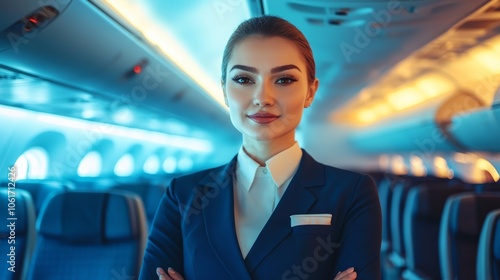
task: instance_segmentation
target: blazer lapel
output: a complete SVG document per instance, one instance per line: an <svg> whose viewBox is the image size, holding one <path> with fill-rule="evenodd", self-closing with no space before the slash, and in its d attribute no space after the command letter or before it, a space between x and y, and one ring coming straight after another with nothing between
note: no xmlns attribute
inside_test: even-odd
<svg viewBox="0 0 500 280"><path fill-rule="evenodd" d="M316 200L312 193L307 189L310 187L324 185L324 167L313 159L308 153L303 150L302 158L296 173L280 201L249 252L245 260L248 271L251 273L276 246L291 233L290 215L308 213L308 210L312 207Z"/></svg>
<svg viewBox="0 0 500 280"><path fill-rule="evenodd" d="M208 240L213 250L229 274L235 279L251 280L240 251L235 231L234 214L233 179L234 168L236 164L236 156L229 164L212 172L200 182L206 192L205 194L208 202L203 209L203 214Z"/></svg>

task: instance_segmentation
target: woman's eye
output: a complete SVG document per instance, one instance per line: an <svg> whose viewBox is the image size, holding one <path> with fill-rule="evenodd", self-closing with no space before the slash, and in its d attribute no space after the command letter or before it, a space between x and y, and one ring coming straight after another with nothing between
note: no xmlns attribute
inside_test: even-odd
<svg viewBox="0 0 500 280"><path fill-rule="evenodd" d="M231 79L233 80L233 81L239 84L247 84L251 83L251 81L248 77L244 77L238 76Z"/></svg>
<svg viewBox="0 0 500 280"><path fill-rule="evenodd" d="M295 78L291 77L283 77L279 78L276 82L278 84L290 84L297 81Z"/></svg>

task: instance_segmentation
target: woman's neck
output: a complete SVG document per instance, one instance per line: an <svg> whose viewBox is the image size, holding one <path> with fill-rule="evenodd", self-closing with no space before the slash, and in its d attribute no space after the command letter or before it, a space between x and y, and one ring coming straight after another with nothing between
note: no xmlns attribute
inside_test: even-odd
<svg viewBox="0 0 500 280"><path fill-rule="evenodd" d="M267 141L258 141L254 139L243 139L243 146L244 150L251 158L262 166L266 166L265 162L272 157L277 154L289 148L294 145L296 141L294 137L287 139L279 139Z"/></svg>

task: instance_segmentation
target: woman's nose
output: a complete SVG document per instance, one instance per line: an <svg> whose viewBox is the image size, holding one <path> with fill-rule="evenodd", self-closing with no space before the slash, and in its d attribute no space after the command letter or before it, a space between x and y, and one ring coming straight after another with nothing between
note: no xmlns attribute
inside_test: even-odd
<svg viewBox="0 0 500 280"><path fill-rule="evenodd" d="M254 105L259 106L269 106L274 104L274 93L272 87L264 83L257 87L256 91L254 95Z"/></svg>

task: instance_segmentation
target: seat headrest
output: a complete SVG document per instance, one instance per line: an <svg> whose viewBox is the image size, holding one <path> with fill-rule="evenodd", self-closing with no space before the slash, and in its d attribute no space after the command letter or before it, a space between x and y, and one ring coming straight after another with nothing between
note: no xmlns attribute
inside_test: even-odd
<svg viewBox="0 0 500 280"><path fill-rule="evenodd" d="M453 234L474 237L479 236L483 222L489 212L500 207L500 193L482 193L484 194L462 195L460 199L455 201L455 204L451 210L451 230Z"/></svg>
<svg viewBox="0 0 500 280"><path fill-rule="evenodd" d="M445 203L445 202L449 196L465 191L465 188L459 187L454 187L452 188L444 186L423 186L419 187L416 187L410 190L408 197L414 197L416 200L413 206L413 215L430 220L436 221L440 221Z"/></svg>
<svg viewBox="0 0 500 280"><path fill-rule="evenodd" d="M155 215L157 207L166 189L162 186L152 184L145 182L135 183L123 184L115 186L114 189L125 190L138 194L141 198L143 202L147 216L151 218Z"/></svg>
<svg viewBox="0 0 500 280"><path fill-rule="evenodd" d="M494 222L495 224L493 228L494 228L493 237L493 255L496 260L500 261L500 215L498 215L497 214L496 219Z"/></svg>
<svg viewBox="0 0 500 280"><path fill-rule="evenodd" d="M139 219L144 219L137 214L137 208L142 206L139 198L134 194L126 192L71 192L59 193L52 197L48 203L44 205L41 211L37 226L38 230L41 235L49 236L70 242L87 243L101 243L136 239L140 233Z"/></svg>
<svg viewBox="0 0 500 280"><path fill-rule="evenodd" d="M60 192L69 190L70 188L69 186L61 182L50 181L28 180L23 180L16 182L17 189L23 189L28 191L32 196L37 212L40 210L48 196L56 192Z"/></svg>
<svg viewBox="0 0 500 280"><path fill-rule="evenodd" d="M0 220L4 222L7 226L0 226L0 235L9 235L11 230L10 229L9 224L11 221L15 223L15 230L16 236L25 235L29 231L30 222L34 222L34 215L32 221L28 218L34 214L34 207L32 199L30 195L27 191L20 189L13 189L9 192L8 188L0 188L0 201L2 201L2 207L5 207L5 209L1 209L0 214ZM12 212L8 211L11 205L13 208ZM8 218L16 218L16 220L8 220ZM8 215L13 212L14 216Z"/></svg>

